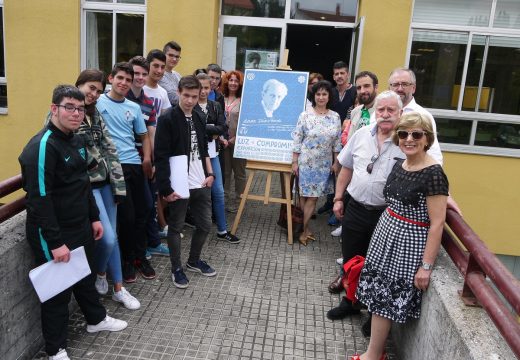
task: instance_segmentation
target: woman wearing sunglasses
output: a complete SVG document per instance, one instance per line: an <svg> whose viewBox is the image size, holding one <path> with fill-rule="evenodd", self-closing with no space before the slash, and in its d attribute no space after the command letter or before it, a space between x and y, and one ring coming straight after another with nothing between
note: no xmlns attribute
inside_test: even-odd
<svg viewBox="0 0 520 360"><path fill-rule="evenodd" d="M435 139L431 123L425 116L416 112L410 112L402 116L393 135L393 141L405 155L406 159L397 161L388 178L384 190L385 197L388 207L381 217L372 237L364 266L360 276L356 297L364 304L368 306L368 311L372 314L371 337L367 352L360 356L356 355L351 359L374 360L385 359L384 347L392 322L403 323L409 318L418 318L420 314L422 292L427 289L435 260L440 247L448 194L448 180L441 167L427 152Z"/></svg>

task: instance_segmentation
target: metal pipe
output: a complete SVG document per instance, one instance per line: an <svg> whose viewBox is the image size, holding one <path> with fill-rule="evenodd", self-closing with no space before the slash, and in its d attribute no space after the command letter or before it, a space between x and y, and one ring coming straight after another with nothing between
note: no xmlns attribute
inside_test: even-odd
<svg viewBox="0 0 520 360"><path fill-rule="evenodd" d="M0 198L10 194L20 189L21 189L22 183L22 178L20 173L19 175L17 175L7 179L0 182Z"/></svg>

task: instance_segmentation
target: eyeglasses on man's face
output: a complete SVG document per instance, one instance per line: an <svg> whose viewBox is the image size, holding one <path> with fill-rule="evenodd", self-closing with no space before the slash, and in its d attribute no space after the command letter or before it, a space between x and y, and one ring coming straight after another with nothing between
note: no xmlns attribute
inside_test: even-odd
<svg viewBox="0 0 520 360"><path fill-rule="evenodd" d="M71 104L59 105L61 104L55 104L56 106L64 108L66 112L72 113L77 110L79 114L84 114L85 112L85 107L79 106L81 107L76 107Z"/></svg>
<svg viewBox="0 0 520 360"><path fill-rule="evenodd" d="M398 87L406 88L414 84L410 83L411 82L394 82L396 83L391 83L389 84L391 88L396 89L400 88Z"/></svg>

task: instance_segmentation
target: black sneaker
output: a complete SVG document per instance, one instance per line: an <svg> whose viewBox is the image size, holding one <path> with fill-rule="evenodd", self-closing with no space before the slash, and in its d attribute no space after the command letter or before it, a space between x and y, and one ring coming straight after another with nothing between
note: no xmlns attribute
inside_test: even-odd
<svg viewBox="0 0 520 360"><path fill-rule="evenodd" d="M226 234L218 234L217 232L217 238L220 239L224 240L232 244L236 244L240 243L240 239L234 235L229 232L224 233Z"/></svg>
<svg viewBox="0 0 520 360"><path fill-rule="evenodd" d="M325 213L331 210L332 210L333 206L333 202L326 201L324 205L319 208L318 207L317 213L320 215Z"/></svg>
<svg viewBox="0 0 520 360"><path fill-rule="evenodd" d="M352 302L343 297L341 303L336 307L328 311L326 315L328 319L333 320L340 320L348 316L352 315L356 315L360 313L359 309L354 308Z"/></svg>
<svg viewBox="0 0 520 360"><path fill-rule="evenodd" d="M140 273L143 278L148 280L153 279L157 276L155 271L148 260L144 258L145 259L136 259L134 264L136 268Z"/></svg>
<svg viewBox="0 0 520 360"><path fill-rule="evenodd" d="M204 261L200 259L193 263L187 262L186 267L188 271L197 272L205 276L211 277L216 275L216 271Z"/></svg>
<svg viewBox="0 0 520 360"><path fill-rule="evenodd" d="M124 262L122 269L124 283L132 283L136 282L136 275L135 268L133 264L129 262Z"/></svg>

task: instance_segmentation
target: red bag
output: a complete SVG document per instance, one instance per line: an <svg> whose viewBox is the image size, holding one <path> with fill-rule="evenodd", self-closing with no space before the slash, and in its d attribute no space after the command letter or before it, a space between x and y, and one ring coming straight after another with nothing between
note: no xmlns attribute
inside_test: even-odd
<svg viewBox="0 0 520 360"><path fill-rule="evenodd" d="M343 265L344 273L342 279L342 283L343 287L346 291L346 298L354 303L358 302L355 295L357 288L361 271L364 265L365 259L363 256L357 255L352 258Z"/></svg>

